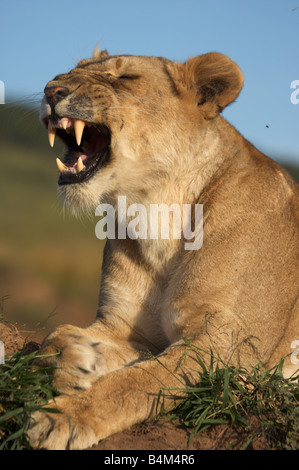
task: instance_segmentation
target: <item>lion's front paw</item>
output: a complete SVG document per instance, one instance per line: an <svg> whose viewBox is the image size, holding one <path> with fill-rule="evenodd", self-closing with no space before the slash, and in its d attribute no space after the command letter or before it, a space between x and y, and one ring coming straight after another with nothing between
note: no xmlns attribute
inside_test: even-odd
<svg viewBox="0 0 299 470"><path fill-rule="evenodd" d="M31 417L27 434L28 434L30 444L33 449L60 450L78 450L87 449L98 442L95 433L91 427L85 424L79 423L73 423L68 419L66 415L40 411L36 411Z"/></svg>
<svg viewBox="0 0 299 470"><path fill-rule="evenodd" d="M63 394L72 395L78 392L88 389L99 377L107 372L107 366L105 358L102 353L103 347L102 343L93 341L90 337L82 333L82 329L71 326L63 326L53 331L46 339L42 348L41 353L48 356L46 362L48 366L55 368L54 375L54 385L58 392Z"/></svg>

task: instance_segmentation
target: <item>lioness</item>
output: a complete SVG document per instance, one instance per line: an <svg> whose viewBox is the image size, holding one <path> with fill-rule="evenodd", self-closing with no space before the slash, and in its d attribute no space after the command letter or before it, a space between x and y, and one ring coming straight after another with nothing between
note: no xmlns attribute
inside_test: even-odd
<svg viewBox="0 0 299 470"><path fill-rule="evenodd" d="M220 115L221 111L239 95L243 84L243 77L238 65L220 53L209 53L178 63L158 57L140 57L125 55L109 56L107 52L96 50L92 59L83 60L70 72L57 76L47 84L41 110L41 119L47 128L52 147L56 134L65 144L65 155L56 161L60 172L59 187L69 205L76 210L93 211L102 201L117 206L118 196L126 196L128 205L138 203L147 208L152 204L203 204L203 243L200 249L186 250L183 238L158 239L121 237L108 239L105 247L99 304L96 320L86 329L68 325L60 326L44 340L43 353L60 352L49 362L56 367L55 384L60 394L55 403L64 414L37 412L32 416L29 434L33 448L60 449L84 449L115 432L147 419L154 414L158 394L162 387L178 387L177 375L182 382L196 381L194 358L188 356L181 362L187 338L202 351L202 360L207 360L211 348L227 363L248 368L261 361L269 368L286 355L283 374L290 377L297 369L293 346L298 339L299 287L299 188L285 171L246 140Z"/></svg>

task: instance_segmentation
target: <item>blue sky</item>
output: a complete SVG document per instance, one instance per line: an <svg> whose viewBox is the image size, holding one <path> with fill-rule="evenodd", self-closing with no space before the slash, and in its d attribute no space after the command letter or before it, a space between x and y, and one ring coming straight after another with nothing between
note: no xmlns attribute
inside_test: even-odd
<svg viewBox="0 0 299 470"><path fill-rule="evenodd" d="M241 68L245 77L244 87L237 101L225 110L223 114L240 132L260 149L271 156L294 161L299 164L299 104L292 104L290 98L293 91L290 87L292 81L299 80L299 0L97 0L0 0L0 80L4 81L6 98L21 99L42 91L47 81L57 74L71 69L79 59L91 56L92 50L97 42L111 54L159 55L173 60L184 61L190 56L213 51L219 51L231 57Z"/></svg>

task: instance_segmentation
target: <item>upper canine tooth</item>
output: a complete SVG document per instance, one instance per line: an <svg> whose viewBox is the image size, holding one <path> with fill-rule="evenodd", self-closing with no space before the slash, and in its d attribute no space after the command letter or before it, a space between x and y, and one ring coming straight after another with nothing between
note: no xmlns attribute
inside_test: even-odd
<svg viewBox="0 0 299 470"><path fill-rule="evenodd" d="M49 123L48 128L48 135L50 146L53 147L54 145L56 130L56 129L54 126L53 129Z"/></svg>
<svg viewBox="0 0 299 470"><path fill-rule="evenodd" d="M58 168L60 172L60 173L64 173L68 168L67 166L63 164L59 158L56 158L56 163Z"/></svg>
<svg viewBox="0 0 299 470"><path fill-rule="evenodd" d="M78 120L80 119L76 120L75 119L74 126L75 133L77 145L80 146L83 132L85 126L85 122L82 120Z"/></svg>

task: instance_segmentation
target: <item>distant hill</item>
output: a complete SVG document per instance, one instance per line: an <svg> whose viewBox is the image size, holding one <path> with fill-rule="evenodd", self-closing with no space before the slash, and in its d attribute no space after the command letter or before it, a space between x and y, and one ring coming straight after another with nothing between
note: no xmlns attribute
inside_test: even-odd
<svg viewBox="0 0 299 470"><path fill-rule="evenodd" d="M11 142L14 144L23 145L27 148L32 146L36 149L43 148L48 145L47 134L39 119L39 110L37 106L29 105L19 105L14 103L10 104L0 105L0 141L7 143Z"/></svg>
<svg viewBox="0 0 299 470"><path fill-rule="evenodd" d="M281 166L283 166L289 173L298 184L299 184L299 165L297 165L290 163L281 163L280 161Z"/></svg>
<svg viewBox="0 0 299 470"><path fill-rule="evenodd" d="M39 113L36 108L25 106L0 105L0 297L9 296L4 309L4 318L10 321L16 321L30 325L42 322L54 311L58 313L46 324L49 328L59 323L73 323L83 326L87 324L94 318L97 307L103 244L95 235L96 216L93 220L80 220L76 219L63 210L63 202L58 198L56 189L58 173L54 157L61 155L62 146L56 138L54 150L50 148L46 132L39 121Z"/></svg>

